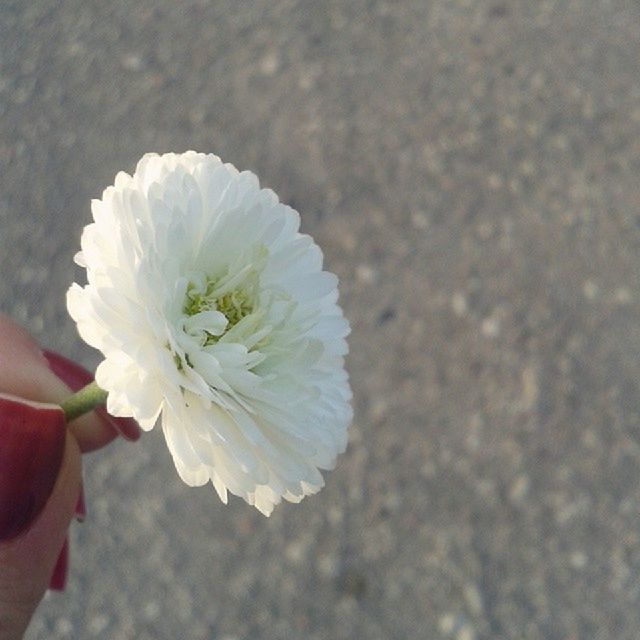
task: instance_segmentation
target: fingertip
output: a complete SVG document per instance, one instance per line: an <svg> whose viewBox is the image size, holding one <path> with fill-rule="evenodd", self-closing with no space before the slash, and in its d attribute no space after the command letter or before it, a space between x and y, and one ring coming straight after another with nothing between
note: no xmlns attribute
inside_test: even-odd
<svg viewBox="0 0 640 640"><path fill-rule="evenodd" d="M59 354L48 350L42 351L33 338L20 326L4 315L0 314L0 362L10 363L11 366L0 367L0 390L29 400L59 403L69 396L71 391L76 391L93 381L93 375L78 364ZM73 421L69 426L70 430L74 435L82 452L89 452L104 446L120 435L131 442L139 439L141 431L136 422L129 418L116 418L107 414L106 408L102 407Z"/></svg>
<svg viewBox="0 0 640 640"><path fill-rule="evenodd" d="M79 442L82 451L87 452L102 447L115 438L118 434L130 441L136 441L140 438L141 430L137 423L132 418L117 418L108 414L105 407L101 406L95 409L91 416L95 416L92 426L87 426L86 417L81 418L69 425ZM46 350L43 353L51 371L73 391L77 391L93 381L94 377L88 370L71 360L57 353Z"/></svg>
<svg viewBox="0 0 640 640"><path fill-rule="evenodd" d="M41 349L33 337L21 326L17 324L7 315L0 313L0 352L6 348L28 354L38 361L42 359Z"/></svg>
<svg viewBox="0 0 640 640"><path fill-rule="evenodd" d="M141 433L141 429L138 424L133 418L123 417L114 417L109 414L104 406L95 409L95 413L102 419L109 423L123 438L132 442L139 440Z"/></svg>
<svg viewBox="0 0 640 640"><path fill-rule="evenodd" d="M29 528L16 538L0 544L0 611L7 616L0 625L0 637L4 638L3 631L13 637L9 631L20 637L18 630L22 633L49 584L59 588L63 585L68 558L60 558L70 522L77 502L81 479L81 463L78 445L69 431L65 430L66 435L62 464L52 492L40 514Z"/></svg>
<svg viewBox="0 0 640 640"><path fill-rule="evenodd" d="M31 526L40 514L51 494L61 469L65 449L66 431L65 418L61 408L53 404L37 403L5 394L0 394L0 423L2 427L2 444L0 448L0 541L8 541L20 535Z"/></svg>

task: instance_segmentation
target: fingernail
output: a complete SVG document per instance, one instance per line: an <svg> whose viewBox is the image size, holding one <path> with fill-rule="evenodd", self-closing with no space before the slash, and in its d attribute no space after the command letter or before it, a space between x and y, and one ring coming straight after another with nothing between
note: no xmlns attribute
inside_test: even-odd
<svg viewBox="0 0 640 640"><path fill-rule="evenodd" d="M93 381L93 375L81 366L59 354L45 350L43 353L53 373L57 376L69 387L74 391L77 391ZM104 406L95 409L95 413L104 421L112 427L127 440L136 441L140 438L141 431L136 421L131 418L126 418L114 417L108 414Z"/></svg>
<svg viewBox="0 0 640 640"><path fill-rule="evenodd" d="M69 545L68 538L66 538L55 565L49 584L49 590L60 591L65 589L68 574L69 556Z"/></svg>
<svg viewBox="0 0 640 640"><path fill-rule="evenodd" d="M133 418L123 417L116 417L109 415L105 407L101 406L96 408L94 411L100 418L111 424L121 436L130 441L137 441L141 435L141 430L137 423Z"/></svg>
<svg viewBox="0 0 640 640"><path fill-rule="evenodd" d="M0 541L11 540L25 531L34 523L50 496L59 472L63 457L66 431L64 413L57 405L38 403L0 393Z"/></svg>
<svg viewBox="0 0 640 640"><path fill-rule="evenodd" d="M83 522L86 516L86 511L85 498L83 486L81 486L80 491L74 513L77 521Z"/></svg>

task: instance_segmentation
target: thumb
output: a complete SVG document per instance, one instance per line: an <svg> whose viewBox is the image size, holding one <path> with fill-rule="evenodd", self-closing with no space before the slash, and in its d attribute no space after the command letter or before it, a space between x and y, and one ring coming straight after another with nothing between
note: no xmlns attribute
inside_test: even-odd
<svg viewBox="0 0 640 640"><path fill-rule="evenodd" d="M0 398L0 640L11 640L21 638L36 607L44 594L65 538L80 493L80 452L76 440L66 428L64 415L59 406L28 401L2 394Z"/></svg>

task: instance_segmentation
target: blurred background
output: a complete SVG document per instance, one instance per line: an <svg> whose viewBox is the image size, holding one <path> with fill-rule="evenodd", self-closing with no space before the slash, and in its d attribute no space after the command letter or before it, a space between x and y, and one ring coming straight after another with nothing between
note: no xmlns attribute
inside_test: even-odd
<svg viewBox="0 0 640 640"><path fill-rule="evenodd" d="M0 9L0 307L35 334L42 343L94 368L98 356L81 343L65 310L65 289L81 275L71 262L93 198L147 151L210 150L242 169L250 169L302 214L302 226L325 250L327 268L341 276L342 303L353 327L350 361L356 416L349 447L321 493L297 505L281 504L269 520L236 498L225 508L210 488L191 489L180 483L159 431L132 445L122 441L84 460L89 518L72 529L72 567L66 594L46 596L27 638L284 640L309 639L636 639L640 634L640 9L635 0L267 0L199 1L3 0Z"/></svg>

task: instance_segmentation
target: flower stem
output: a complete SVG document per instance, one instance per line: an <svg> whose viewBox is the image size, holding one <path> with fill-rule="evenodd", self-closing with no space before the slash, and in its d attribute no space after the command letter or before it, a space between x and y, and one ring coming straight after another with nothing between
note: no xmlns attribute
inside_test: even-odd
<svg viewBox="0 0 640 640"><path fill-rule="evenodd" d="M67 423L91 411L98 406L104 404L107 398L107 392L103 390L93 381L62 402L60 406L64 411Z"/></svg>

